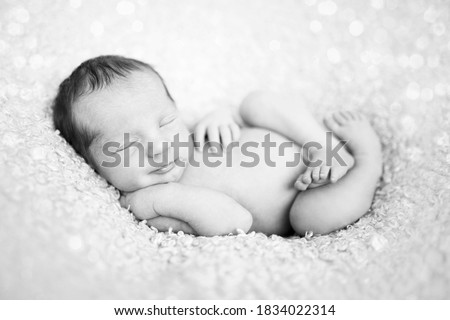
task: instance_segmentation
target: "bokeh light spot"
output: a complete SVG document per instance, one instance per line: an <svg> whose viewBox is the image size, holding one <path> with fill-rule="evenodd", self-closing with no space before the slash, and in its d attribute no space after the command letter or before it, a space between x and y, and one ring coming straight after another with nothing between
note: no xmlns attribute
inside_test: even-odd
<svg viewBox="0 0 450 320"><path fill-rule="evenodd" d="M384 7L384 0L371 0L371 6L376 9L379 10L383 9Z"/></svg>
<svg viewBox="0 0 450 320"><path fill-rule="evenodd" d="M358 20L354 20L349 26L349 31L351 35L356 37L360 35L364 32L364 26L362 22Z"/></svg>
<svg viewBox="0 0 450 320"><path fill-rule="evenodd" d="M81 0L70 0L70 6L75 9L79 8L81 6L82 2Z"/></svg>
<svg viewBox="0 0 450 320"><path fill-rule="evenodd" d="M22 25L18 23L12 22L7 25L7 31L10 35L14 36L18 36L23 34L24 33L24 29Z"/></svg>
<svg viewBox="0 0 450 320"><path fill-rule="evenodd" d="M319 21L315 20L313 20L312 22L311 20L310 27L311 31L315 33L319 33L322 29L322 25Z"/></svg>
<svg viewBox="0 0 450 320"><path fill-rule="evenodd" d="M142 21L139 20L135 20L132 25L132 30L135 32L141 32L143 29L143 25Z"/></svg>
<svg viewBox="0 0 450 320"><path fill-rule="evenodd" d="M269 46L270 50L274 51L278 51L279 50L281 45L280 46L280 42L276 40L272 40L271 42L270 40Z"/></svg>
<svg viewBox="0 0 450 320"><path fill-rule="evenodd" d="M68 240L68 246L71 250L75 251L79 251L83 247L83 243L82 239L78 236L71 236Z"/></svg>
<svg viewBox="0 0 450 320"><path fill-rule="evenodd" d="M119 14L124 15L128 15L133 14L135 10L135 4L129 1L121 1L117 4L116 9L116 10Z"/></svg>
<svg viewBox="0 0 450 320"><path fill-rule="evenodd" d="M326 1L319 3L318 8L318 10L319 14L323 15L330 16L335 14L337 10L337 5L332 1Z"/></svg>
<svg viewBox="0 0 450 320"><path fill-rule="evenodd" d="M419 84L415 82L411 82L408 86L406 90L406 94L407 98L411 100L415 100L419 98L421 93L421 89Z"/></svg>
<svg viewBox="0 0 450 320"><path fill-rule="evenodd" d="M335 48L331 48L327 50L327 55L328 59L330 62L335 64L340 62L341 60L341 56L339 51Z"/></svg>

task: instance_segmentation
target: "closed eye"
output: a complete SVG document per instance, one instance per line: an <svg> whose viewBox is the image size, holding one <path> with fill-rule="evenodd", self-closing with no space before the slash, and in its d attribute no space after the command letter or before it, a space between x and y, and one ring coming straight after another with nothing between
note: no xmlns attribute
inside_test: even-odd
<svg viewBox="0 0 450 320"><path fill-rule="evenodd" d="M160 127L164 126L171 123L176 120L177 116L176 114L172 114L168 116L167 116L161 120L160 125Z"/></svg>
<svg viewBox="0 0 450 320"><path fill-rule="evenodd" d="M127 149L138 142L139 141L134 141L132 142L131 142L128 144L124 146L118 147L120 148L116 150L116 153L123 151L126 149Z"/></svg>

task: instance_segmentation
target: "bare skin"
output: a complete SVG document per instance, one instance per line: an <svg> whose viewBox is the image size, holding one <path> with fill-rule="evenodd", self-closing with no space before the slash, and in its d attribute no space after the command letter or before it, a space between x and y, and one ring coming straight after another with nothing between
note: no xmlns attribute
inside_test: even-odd
<svg viewBox="0 0 450 320"><path fill-rule="evenodd" d="M381 153L378 139L367 121L357 114L350 112L338 113L326 119L327 128L317 122L301 104L290 97L263 93L251 93L243 102L237 115L222 111L206 116L194 129L196 141L220 142L227 146L224 152L211 160L221 162L217 167L204 162L205 149L197 150L189 155L184 152L177 156L169 149L162 147L161 142L172 141L177 134L187 139L187 129L181 120L173 103L165 94L160 79L139 71L108 90L96 92L80 102L78 118L102 134L101 138L90 147L101 175L122 191L121 205L130 208L136 217L163 231L172 230L207 236L235 233L239 229L245 232L254 231L270 234L289 235L294 231L303 236L307 230L323 234L342 228L360 218L370 206L377 181L381 173ZM324 145L329 129L337 136L331 140L334 148L341 142L337 139L350 140L347 151L342 147L338 152L344 163L338 161L309 168L302 162L292 167L285 163L294 161L306 143L313 141ZM100 167L101 163L108 159L101 148L107 140L116 142L120 147L112 151L114 155L124 155L125 151L131 150L130 166ZM262 160L256 166L242 166L243 161L248 163L249 159L241 148L232 148L232 142L246 143L257 142L250 150ZM139 151L143 151L152 160L168 155L169 165L151 164L139 165ZM261 146L268 133L276 146L289 142L293 145L281 154L277 148L272 148L269 153ZM310 160L322 160L325 156L322 150L312 150ZM153 142L153 146L139 150L135 145L140 142ZM131 145L120 140L125 132L130 133ZM174 166L179 161L186 163L185 167ZM270 161L264 161L269 155Z"/></svg>
<svg viewBox="0 0 450 320"><path fill-rule="evenodd" d="M349 165L343 167L335 163L329 168L325 167L327 173L336 178L331 179L329 175L319 176L319 180L311 179L307 181L317 181L320 186L306 188L306 190L297 194L289 214L291 225L298 234L304 234L308 231L321 234L325 234L339 229L348 225L360 218L370 207L377 182L381 174L382 166L381 148L379 139L367 120L361 114L349 111L341 111L328 116L324 119L324 125L340 139L348 141L347 146L353 157L346 152L342 156ZM241 113L246 121L255 126L263 126L271 128L301 144L311 141L317 141L323 143L326 129L313 119L307 110L294 102L287 102L280 107L274 103L283 99L275 95L263 93L255 93L247 98L241 107ZM301 181L310 175L317 175L317 169L307 168L300 176ZM321 172L325 166L318 166ZM290 101L286 97L284 101ZM293 112L296 116L292 117Z"/></svg>
<svg viewBox="0 0 450 320"><path fill-rule="evenodd" d="M317 187L329 183L334 183L344 176L354 163L352 156L343 148L339 152L342 161L341 165L336 159L332 159L332 163L327 163L325 146L327 145L326 134L327 129L316 120L303 104L290 96L263 92L254 92L246 97L242 103L240 113L245 122L254 127L262 127L279 133L283 135L300 146L313 142L322 147L314 147L304 151L306 162L315 162L319 160L322 164L315 166L308 166L306 170L300 175L295 184L296 188L301 191ZM333 136L330 147L336 148L341 142Z"/></svg>
<svg viewBox="0 0 450 320"><path fill-rule="evenodd" d="M328 128L341 139L348 141L348 147L355 160L355 165L343 178L333 184L327 184L320 188L309 190L298 195L291 209L290 218L292 224L297 226L296 231L301 234L310 230L316 233L325 234L344 227L360 218L370 208L377 183L382 173L382 158L381 147L378 137L368 121L364 116L358 113L349 111L343 111L327 116L324 121Z"/></svg>

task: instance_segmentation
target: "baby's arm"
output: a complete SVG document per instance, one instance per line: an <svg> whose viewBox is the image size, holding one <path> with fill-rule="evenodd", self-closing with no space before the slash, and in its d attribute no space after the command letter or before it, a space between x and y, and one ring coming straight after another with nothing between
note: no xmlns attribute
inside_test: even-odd
<svg viewBox="0 0 450 320"><path fill-rule="evenodd" d="M251 214L233 199L225 194L209 189L199 187L189 186L178 183L169 183L151 186L128 194L121 201L124 206L130 206L131 210L138 219L145 220L149 220L150 225L153 218L155 222L161 223L166 226L173 222L173 227L174 231L182 230L186 232L193 230L195 234L206 236L223 235L230 233L236 233L237 228L247 232L250 228L253 221Z"/></svg>

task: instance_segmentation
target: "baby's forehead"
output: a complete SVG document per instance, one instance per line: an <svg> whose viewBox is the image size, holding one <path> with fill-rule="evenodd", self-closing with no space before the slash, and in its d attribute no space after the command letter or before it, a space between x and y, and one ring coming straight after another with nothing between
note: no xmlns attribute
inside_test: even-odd
<svg viewBox="0 0 450 320"><path fill-rule="evenodd" d="M157 75L149 71L137 71L129 74L127 77L115 79L109 84L100 90L94 91L80 97L74 105L74 113L76 120L84 126L93 130L100 132L110 128L119 121L124 122L134 117L138 117L147 110L152 109L156 112L158 106L164 103L168 98L162 81Z"/></svg>
<svg viewBox="0 0 450 320"><path fill-rule="evenodd" d="M161 79L157 74L150 70L140 70L138 71L133 71L128 74L124 77L119 77L114 79L108 84L104 86L103 90L99 90L98 92L106 91L106 93L111 92L120 92L124 93L129 92L150 92L154 95L161 91L165 91L164 85Z"/></svg>
<svg viewBox="0 0 450 320"><path fill-rule="evenodd" d="M159 100L166 95L164 85L159 76L150 71L135 71L124 77L114 79L102 88L88 93L78 98L75 104L77 109L80 111L85 111L82 109L95 110L107 108L111 111L117 106L122 106L126 108L130 103L145 100L149 101L154 100L158 101Z"/></svg>

